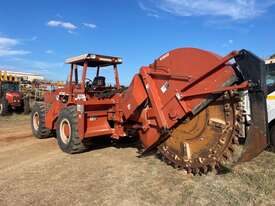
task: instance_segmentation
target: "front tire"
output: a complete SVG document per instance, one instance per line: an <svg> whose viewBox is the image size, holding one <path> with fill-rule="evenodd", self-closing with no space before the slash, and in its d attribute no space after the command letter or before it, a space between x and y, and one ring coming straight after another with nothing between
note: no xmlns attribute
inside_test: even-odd
<svg viewBox="0 0 275 206"><path fill-rule="evenodd" d="M71 154L80 153L86 151L88 148L88 146L84 144L84 142L79 138L77 126L77 115L76 106L69 106L61 111L59 115L59 117L57 121L57 127L56 132L58 144L60 148L63 152Z"/></svg>
<svg viewBox="0 0 275 206"><path fill-rule="evenodd" d="M47 128L46 129L45 122L45 107L43 103L35 103L35 104L32 111L31 116L31 122L32 132L35 137L39 139L42 139L47 138L50 136L51 132L51 130Z"/></svg>
<svg viewBox="0 0 275 206"><path fill-rule="evenodd" d="M3 97L0 101L0 114L1 116L5 116L9 114L9 105L7 100Z"/></svg>

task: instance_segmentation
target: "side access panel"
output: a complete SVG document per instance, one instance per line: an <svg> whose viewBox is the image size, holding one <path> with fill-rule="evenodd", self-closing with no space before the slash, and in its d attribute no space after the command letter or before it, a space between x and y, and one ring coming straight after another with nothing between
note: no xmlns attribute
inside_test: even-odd
<svg viewBox="0 0 275 206"><path fill-rule="evenodd" d="M121 102L122 104L122 110L124 114L125 119L128 120L131 116L135 114L135 112L137 109L147 98L148 97L144 86L142 81L139 75L135 75L129 87L125 92L123 95Z"/></svg>

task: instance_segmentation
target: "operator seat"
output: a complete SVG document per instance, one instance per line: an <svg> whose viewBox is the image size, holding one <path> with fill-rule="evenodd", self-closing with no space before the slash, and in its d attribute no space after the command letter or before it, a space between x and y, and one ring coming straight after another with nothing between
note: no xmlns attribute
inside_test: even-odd
<svg viewBox="0 0 275 206"><path fill-rule="evenodd" d="M114 88L111 86L106 87L105 77L101 76L96 76L93 81L91 87L92 85L92 95L100 99L110 98L114 96L116 92L115 88Z"/></svg>
<svg viewBox="0 0 275 206"><path fill-rule="evenodd" d="M101 76L96 76L98 77L95 77L92 83L92 86L95 87L105 87L106 86L105 77Z"/></svg>

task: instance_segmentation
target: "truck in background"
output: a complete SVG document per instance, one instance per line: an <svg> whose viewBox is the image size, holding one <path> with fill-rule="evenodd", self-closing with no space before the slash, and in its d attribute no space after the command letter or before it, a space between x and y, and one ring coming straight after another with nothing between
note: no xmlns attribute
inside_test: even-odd
<svg viewBox="0 0 275 206"><path fill-rule="evenodd" d="M271 59L266 61L267 69L267 76L266 80L268 93L267 100L267 110L268 116L269 132L271 143L274 149L275 147L275 59Z"/></svg>
<svg viewBox="0 0 275 206"><path fill-rule="evenodd" d="M14 76L10 75L7 75L7 72L1 72L0 70L0 115L3 116L8 114L12 111L19 111L24 109L24 99L22 94L19 89L19 83L18 79Z"/></svg>

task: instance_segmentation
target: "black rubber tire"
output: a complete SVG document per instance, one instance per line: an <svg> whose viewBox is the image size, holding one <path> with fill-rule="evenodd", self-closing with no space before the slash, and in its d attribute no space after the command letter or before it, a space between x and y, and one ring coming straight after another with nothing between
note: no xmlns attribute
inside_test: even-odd
<svg viewBox="0 0 275 206"><path fill-rule="evenodd" d="M270 142L272 147L273 147L274 150L275 148L275 125L273 125L270 129L270 138L271 142Z"/></svg>
<svg viewBox="0 0 275 206"><path fill-rule="evenodd" d="M0 102L0 105L2 109L0 110L0 114L1 116L5 116L9 114L9 104L7 100L3 97L2 98Z"/></svg>
<svg viewBox="0 0 275 206"><path fill-rule="evenodd" d="M58 118L57 123L56 133L58 144L61 150L66 153L71 154L81 153L87 151L88 147L79 137L78 135L77 122L77 115L76 106L69 106L61 111ZM61 124L64 120L65 121L70 124L70 136L67 143L64 143L61 136Z"/></svg>
<svg viewBox="0 0 275 206"><path fill-rule="evenodd" d="M31 124L32 132L35 137L39 139L42 139L50 137L51 133L51 130L45 127L45 107L44 103L35 103L35 104L31 113ZM38 115L39 122L37 126L37 128L35 128L34 123L34 116L37 115Z"/></svg>
<svg viewBox="0 0 275 206"><path fill-rule="evenodd" d="M28 114L32 111L30 109L30 105L29 98L27 97L24 98L24 104L23 102L24 108L23 107L24 111L24 114Z"/></svg>

